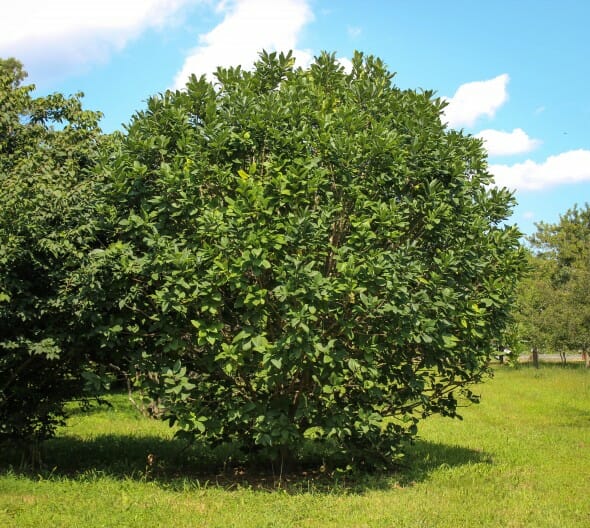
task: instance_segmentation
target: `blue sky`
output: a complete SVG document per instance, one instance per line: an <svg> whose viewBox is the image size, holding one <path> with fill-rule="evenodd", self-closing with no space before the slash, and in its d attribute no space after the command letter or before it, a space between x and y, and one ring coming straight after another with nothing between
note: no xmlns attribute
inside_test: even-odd
<svg viewBox="0 0 590 528"><path fill-rule="evenodd" d="M399 87L432 89L450 101L444 118L450 125L483 138L488 149L490 169L499 185L515 189L518 204L512 220L527 234L534 232L534 222L554 222L570 207L590 201L590 37L588 30L590 3L583 0L420 0L100 0L0 0L0 56L15 56L23 62L39 94L57 91L66 93L85 92L85 106L104 112L103 129L108 132L122 127L152 94L181 85L189 72L210 73L218 65L251 65L259 50L294 49L300 65L306 65L321 49L335 52L345 66L355 49L379 56L396 72L395 82Z"/></svg>

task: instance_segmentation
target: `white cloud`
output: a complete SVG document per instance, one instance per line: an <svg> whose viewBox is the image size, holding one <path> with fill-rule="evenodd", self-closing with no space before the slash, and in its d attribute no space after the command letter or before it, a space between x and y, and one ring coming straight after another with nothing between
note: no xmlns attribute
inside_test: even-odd
<svg viewBox="0 0 590 528"><path fill-rule="evenodd" d="M503 165L497 164L489 166L489 170L495 177L496 186L520 190L540 190L563 184L585 182L590 181L590 150L578 149L551 156L540 164L530 160L512 165Z"/></svg>
<svg viewBox="0 0 590 528"><path fill-rule="evenodd" d="M519 154L529 152L537 147L541 144L541 140L532 139L520 128L516 128L511 132L489 129L483 130L475 135L484 141L484 145L488 152L488 156L502 156Z"/></svg>
<svg viewBox="0 0 590 528"><path fill-rule="evenodd" d="M522 216L525 220L531 220L535 218L535 213L531 211L527 211L523 213Z"/></svg>
<svg viewBox="0 0 590 528"><path fill-rule="evenodd" d="M105 60L111 52L122 49L127 43L147 28L160 28L174 21L183 6L203 0L109 0L93 1L71 0L19 0L3 2L0 24L0 56L14 56L23 61L26 69L41 70L49 75L64 72L78 65Z"/></svg>
<svg viewBox="0 0 590 528"><path fill-rule="evenodd" d="M503 74L489 80L472 82L461 85L452 98L444 98L450 103L444 111L444 117L450 127L455 128L463 126L473 126L478 118L482 116L493 117L498 109L508 100L507 86L509 79L508 74Z"/></svg>
<svg viewBox="0 0 590 528"><path fill-rule="evenodd" d="M249 68L257 58L262 49L269 51L284 51L293 50L298 65L305 66L312 60L312 53L308 50L296 49L297 41L302 28L314 18L307 0L225 0L218 4L218 10L224 14L223 20L209 32L199 36L199 44L187 58L181 70L177 75L174 82L176 88L182 88L190 74L211 74L219 66L233 66L240 65L245 68Z"/></svg>
<svg viewBox="0 0 590 528"><path fill-rule="evenodd" d="M352 71L353 65L352 61L349 59L345 57L341 57L336 59L339 64L343 67L346 73L350 73Z"/></svg>
<svg viewBox="0 0 590 528"><path fill-rule="evenodd" d="M362 28L357 26L348 26L347 29L348 36L353 39L355 39L359 37L362 33Z"/></svg>

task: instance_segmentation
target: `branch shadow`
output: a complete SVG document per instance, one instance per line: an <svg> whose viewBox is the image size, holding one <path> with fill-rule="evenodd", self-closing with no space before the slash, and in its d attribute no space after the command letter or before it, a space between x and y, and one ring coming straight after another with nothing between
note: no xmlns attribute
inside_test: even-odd
<svg viewBox="0 0 590 528"><path fill-rule="evenodd" d="M490 454L460 446L437 443L419 439L406 447L404 463L394 470L386 472L339 471L326 469L326 464L294 468L287 472L269 463L264 466L248 464L235 447L227 445L212 449L202 445L188 445L180 440L149 436L114 435L110 434L87 439L70 436L59 437L45 442L41 456L42 466L35 469L22 464L22 452L14 448L5 448L0 451L0 473L9 473L35 479L68 479L84 481L106 478L152 482L171 490L202 489L208 487L222 488L228 491L243 489L265 492L281 491L291 493L351 493L360 494L372 490L381 490L410 486L428 479L431 473L441 468L449 468L471 464L492 463Z"/></svg>

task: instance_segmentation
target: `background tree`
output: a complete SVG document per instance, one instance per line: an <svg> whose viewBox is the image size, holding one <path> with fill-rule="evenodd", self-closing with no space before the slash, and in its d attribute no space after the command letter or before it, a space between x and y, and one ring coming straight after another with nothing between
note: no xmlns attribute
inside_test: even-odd
<svg viewBox="0 0 590 528"><path fill-rule="evenodd" d="M95 243L92 228L96 211L91 171L97 160L100 135L98 124L100 114L82 109L80 94L69 98L59 94L36 98L31 95L35 86L21 84L27 75L16 59L0 60L0 226L0 440L11 438L38 440L51 435L63 416L63 402L81 394L84 379L81 374L88 352L83 333L77 331L70 308L65 298L69 272L76 267L85 251Z"/></svg>
<svg viewBox="0 0 590 528"><path fill-rule="evenodd" d="M401 90L392 85L392 76L379 59L356 54L349 74L328 54L320 55L308 70L294 69L291 55L263 54L251 73L238 68L218 69L215 84L193 76L184 90L151 97L145 110L135 114L119 152L108 167L107 199L117 215L108 247L95 253L76 278L74 303L84 317L103 317L96 327L102 342L126 355L152 396L162 398L167 417L186 434L212 443L238 440L248 449L265 448L286 456L306 438L329 442L354 459L389 464L397 454L400 441L415 434L417 421L433 413L456 417L459 395L476 400L468 386L484 378L489 360L508 321L516 283L525 264L516 229L505 224L514 200L507 190L493 188L480 141L443 126L439 117L445 103L427 91Z"/></svg>
<svg viewBox="0 0 590 528"><path fill-rule="evenodd" d="M586 204L583 209L576 206L565 213L556 224L540 223L530 241L533 252L531 259L533 274L523 283L520 298L520 318L527 337L530 341L551 351L559 352L565 361L565 352L574 350L581 351L586 357L590 345L590 208Z"/></svg>

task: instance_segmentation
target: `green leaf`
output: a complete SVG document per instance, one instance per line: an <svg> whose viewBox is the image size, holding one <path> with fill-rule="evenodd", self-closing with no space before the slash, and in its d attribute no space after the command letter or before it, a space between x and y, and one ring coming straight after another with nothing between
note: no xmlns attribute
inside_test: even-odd
<svg viewBox="0 0 590 528"><path fill-rule="evenodd" d="M456 347L459 340L454 336L452 335L443 335L442 337L445 348L452 348Z"/></svg>
<svg viewBox="0 0 590 528"><path fill-rule="evenodd" d="M270 360L271 363L276 369L281 370L282 368L282 358L274 358Z"/></svg>

